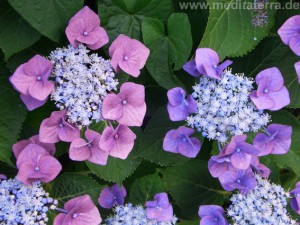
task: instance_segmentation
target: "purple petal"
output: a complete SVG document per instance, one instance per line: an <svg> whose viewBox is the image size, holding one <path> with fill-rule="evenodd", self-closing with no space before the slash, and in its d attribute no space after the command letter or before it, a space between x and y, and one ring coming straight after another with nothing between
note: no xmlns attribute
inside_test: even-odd
<svg viewBox="0 0 300 225"><path fill-rule="evenodd" d="M198 112L197 111L197 104L196 100L191 96L193 95L189 95L186 100L185 103L187 107L187 110L190 114Z"/></svg>
<svg viewBox="0 0 300 225"><path fill-rule="evenodd" d="M258 149L260 150L258 156L262 156L269 155L271 152L274 146L273 142L271 141L269 136L263 133L258 133L255 137L253 141L253 146Z"/></svg>
<svg viewBox="0 0 300 225"><path fill-rule="evenodd" d="M112 206L114 206L116 202L114 198L116 196L111 192L109 187L106 188L104 188L101 192L99 197L98 200L99 205L103 208L110 209L114 207Z"/></svg>
<svg viewBox="0 0 300 225"><path fill-rule="evenodd" d="M198 214L201 218L206 216L210 216L212 215L214 216L216 214L222 214L220 215L224 214L224 209L221 207L217 205L201 205L199 208Z"/></svg>
<svg viewBox="0 0 300 225"><path fill-rule="evenodd" d="M296 36L291 38L289 44L290 47L293 52L298 56L300 56L300 32L299 33L297 37Z"/></svg>
<svg viewBox="0 0 300 225"><path fill-rule="evenodd" d="M230 60L227 60L223 62L217 67L217 72L219 75L229 66L234 62Z"/></svg>
<svg viewBox="0 0 300 225"><path fill-rule="evenodd" d="M296 62L294 66L295 68L298 79L298 83L300 84L300 61L298 62Z"/></svg>
<svg viewBox="0 0 300 225"><path fill-rule="evenodd" d="M278 33L282 40L286 45L288 45L291 39L291 38L299 36L300 34L299 28L300 24L300 16L298 15L297 15L290 18L279 28Z"/></svg>
<svg viewBox="0 0 300 225"><path fill-rule="evenodd" d="M251 160L251 155L247 154L243 152L237 152L233 154L232 153L231 159L232 165L238 169L244 170L248 168L249 168Z"/></svg>
<svg viewBox="0 0 300 225"><path fill-rule="evenodd" d="M264 95L260 97L257 96L257 91L252 91L250 95L250 98L255 105L259 110L269 109L273 107L276 104L273 102L273 98L272 100L268 95Z"/></svg>
<svg viewBox="0 0 300 225"><path fill-rule="evenodd" d="M290 98L288 89L284 86L278 91L274 92L270 92L269 95L269 96L272 100L274 104L272 107L268 108L268 109L272 111L276 111L281 109L286 106L290 104Z"/></svg>
<svg viewBox="0 0 300 225"><path fill-rule="evenodd" d="M196 138L187 138L185 143L184 141L179 142L178 146L178 150L180 154L189 158L195 158L198 154L201 148L201 142Z"/></svg>
<svg viewBox="0 0 300 225"><path fill-rule="evenodd" d="M79 128L76 127L63 120L63 127L59 127L57 133L58 136L61 141L67 142L71 142L76 139L80 137L80 132Z"/></svg>
<svg viewBox="0 0 300 225"><path fill-rule="evenodd" d="M212 176L212 177L217 178L227 171L228 169L227 162L220 163L216 161L215 161L212 159L210 159L208 163L208 167L209 171Z"/></svg>
<svg viewBox="0 0 300 225"><path fill-rule="evenodd" d="M184 102L186 94L185 90L180 87L176 87L172 89L171 89L167 92L168 100L170 105L176 107L174 106L178 106L180 105Z"/></svg>
<svg viewBox="0 0 300 225"><path fill-rule="evenodd" d="M184 66L183 67L184 70L191 75L195 77L199 77L201 75L197 68L196 63L196 61L195 60L191 60L191 61L186 62Z"/></svg>
<svg viewBox="0 0 300 225"><path fill-rule="evenodd" d="M204 64L209 65L212 67L218 68L217 67L217 66L219 62L219 57L217 53L213 50L209 48L200 48L196 50L196 56L195 60L197 67L198 71L202 74L207 76L206 71L204 67Z"/></svg>
<svg viewBox="0 0 300 225"><path fill-rule="evenodd" d="M281 89L283 87L284 81L283 77L281 73L277 67L271 67L273 68L269 68L262 71L256 76L256 82L259 86L261 85L260 82L264 80L267 81L267 85L263 87L264 88L268 89L270 91L277 91Z"/></svg>
<svg viewBox="0 0 300 225"><path fill-rule="evenodd" d="M169 131L168 131L164 139L163 144L163 149L166 151L174 153L179 153L178 148L178 134L176 130L171 130Z"/></svg>

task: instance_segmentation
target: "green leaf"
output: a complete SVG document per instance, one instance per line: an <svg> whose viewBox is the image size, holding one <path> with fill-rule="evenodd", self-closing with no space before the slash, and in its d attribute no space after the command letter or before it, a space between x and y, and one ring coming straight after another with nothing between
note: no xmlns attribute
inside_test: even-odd
<svg viewBox="0 0 300 225"><path fill-rule="evenodd" d="M195 221L184 221L179 223L178 225L199 225L199 220Z"/></svg>
<svg viewBox="0 0 300 225"><path fill-rule="evenodd" d="M172 129L177 129L182 123L174 122L170 121L166 107L160 107L157 111L153 116L149 122L144 132L141 143L139 149L139 155L149 161L156 163L163 166L167 166L178 165L184 163L190 159L185 157L178 154L171 153L163 150L163 140L167 132Z"/></svg>
<svg viewBox="0 0 300 225"><path fill-rule="evenodd" d="M192 49L192 39L190 23L186 14L180 13L173 13L168 20L167 31L165 31L163 23L157 19L152 19L148 18L143 20L142 27L143 39L145 44L150 50L150 56L147 62L146 66L149 72L159 85L167 89L177 86L181 84L177 77L173 74L173 70L180 70L186 61L187 61Z"/></svg>
<svg viewBox="0 0 300 225"><path fill-rule="evenodd" d="M104 188L104 186L98 183L89 177L85 175L74 173L65 173L63 174L57 178L55 180L52 184L51 193L50 191L50 196L57 200L61 203L64 203L73 198L87 194L91 197L95 204L97 204L97 198L98 198L102 188Z"/></svg>
<svg viewBox="0 0 300 225"><path fill-rule="evenodd" d="M172 167L165 169L161 169L160 172L162 173L168 189L173 197L180 208L182 214L189 218L198 218L197 213L200 205L210 204L223 205L224 200L225 196L231 194L231 193L223 191L219 184L218 179L212 178L208 170L207 163L206 161L196 160L192 160L179 166Z"/></svg>
<svg viewBox="0 0 300 225"><path fill-rule="evenodd" d="M0 106L1 104L0 111L0 160L10 165L10 166L14 166L11 160L12 152L12 145L17 142L23 123L26 117L26 112L25 108L21 102L18 94L12 87L8 80L8 75L10 75L8 70L0 60Z"/></svg>
<svg viewBox="0 0 300 225"><path fill-rule="evenodd" d="M292 126L293 130L292 139L292 144L290 150L287 154L283 155L274 155L273 158L278 166L281 168L290 168L299 178L300 176L300 148L299 150L300 142L300 138L299 140L300 132L300 124L298 120L291 114L287 112L283 111L280 111L272 113L272 122Z"/></svg>
<svg viewBox="0 0 300 225"><path fill-rule="evenodd" d="M86 162L87 167L88 166L92 173L105 180L108 181L120 184L121 185L124 180L133 173L140 164L141 163L141 159L137 154L137 149L139 145L140 141L139 136L140 138L141 130L137 129L133 130L137 136L137 138L135 141L135 146L132 151L129 155L127 159L123 160L117 158L109 157L107 164L108 165L103 166L94 164L89 162Z"/></svg>
<svg viewBox="0 0 300 225"><path fill-rule="evenodd" d="M20 15L16 13L10 5L4 0L0 0L0 48L2 48L5 55L6 60L11 56L16 53L25 49L35 43L41 36L38 32L27 23Z"/></svg>
<svg viewBox="0 0 300 225"><path fill-rule="evenodd" d="M239 6L238 5L236 0L208 0L210 8L210 13L207 26L202 40L199 47L208 47L217 51L221 60L227 56L231 57L242 56L253 49L263 38L267 36L268 32L274 23L275 9L268 9L268 18L269 22L267 26L263 28L258 27L254 28L252 24L252 11ZM253 4L253 0L246 0L246 4ZM226 5L229 7L216 7L220 5L224 6ZM274 2L275 0L269 1Z"/></svg>
<svg viewBox="0 0 300 225"><path fill-rule="evenodd" d="M131 203L136 204L134 205L140 204L144 205L147 201L153 199L154 195L161 192L166 192L166 188L163 181L160 176L156 173L155 174L149 175L136 180L131 186L129 199Z"/></svg>
<svg viewBox="0 0 300 225"><path fill-rule="evenodd" d="M268 68L273 67L278 67L281 72L283 76L285 81L285 85L288 89L290 94L291 102L289 107L296 108L300 107L300 90L298 81L296 73L294 66L295 62L299 61L299 57L296 56L289 48L289 47L283 44L279 37L271 37L265 39L255 50L246 56L242 58L234 60L233 69L234 67L235 72L244 73L246 74L246 76L254 77L261 71Z"/></svg>
<svg viewBox="0 0 300 225"><path fill-rule="evenodd" d="M119 34L124 34L133 38L140 40L142 40L141 27L141 23L146 17L155 18L166 20L169 16L173 10L173 4L172 0L145 0L141 1L135 0L99 0L99 13L101 20L102 24L107 31L111 41L115 39Z"/></svg>
<svg viewBox="0 0 300 225"><path fill-rule="evenodd" d="M37 1L17 0L7 0L11 5L29 24L42 34L47 37L56 42L58 42L64 36L64 32L68 23L69 19L78 11L83 7L83 0L74 0L70 1L68 0L41 0Z"/></svg>

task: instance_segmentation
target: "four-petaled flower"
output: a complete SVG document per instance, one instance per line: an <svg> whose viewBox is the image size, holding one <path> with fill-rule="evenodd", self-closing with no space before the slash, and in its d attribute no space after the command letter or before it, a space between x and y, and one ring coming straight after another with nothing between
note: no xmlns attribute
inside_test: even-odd
<svg viewBox="0 0 300 225"><path fill-rule="evenodd" d="M133 148L134 144L134 140L136 139L136 135L127 127L123 125L118 125L118 127L114 129L115 128L110 127L106 127L102 134L99 145L101 149L105 150L103 151L108 151L110 156L122 159L126 159Z"/></svg>
<svg viewBox="0 0 300 225"><path fill-rule="evenodd" d="M34 144L29 144L19 155L17 159L17 166L19 170L16 178L20 181L26 185L30 185L33 183L31 182L40 181L45 183L53 181L59 173L61 171L62 167L58 160L52 156L42 147L38 145Z"/></svg>
<svg viewBox="0 0 300 225"><path fill-rule="evenodd" d="M69 142L71 142L76 139L80 137L80 131L78 128L71 124L66 121L67 113L66 109L61 111L56 111L52 112L50 117L42 121L39 132L40 140L41 141L45 143L56 143L60 141Z"/></svg>
<svg viewBox="0 0 300 225"><path fill-rule="evenodd" d="M189 115L197 112L197 103L194 98L190 95L186 98L186 92L181 88L179 86L168 91L167 95L168 97L168 105L167 107L170 119L173 121L177 121L186 120Z"/></svg>
<svg viewBox="0 0 300 225"><path fill-rule="evenodd" d="M197 76L204 75L217 79L221 79L222 72L230 65L232 64L232 61L228 60L225 61L219 65L220 61L218 54L212 49L208 48L200 48L196 50L196 55L195 59L186 63L183 68L184 68L186 72L187 72L193 76Z"/></svg>
<svg viewBox="0 0 300 225"><path fill-rule="evenodd" d="M166 193L157 193L154 197L154 201L147 201L146 204L146 210L147 218L153 220L151 219L161 222L167 222L172 220L173 216L173 208L169 201L168 196Z"/></svg>
<svg viewBox="0 0 300 225"><path fill-rule="evenodd" d="M289 45L289 46L294 53L299 56L300 56L300 15L297 15L290 18L279 28L278 33L284 43L284 44Z"/></svg>
<svg viewBox="0 0 300 225"><path fill-rule="evenodd" d="M114 205L123 205L127 194L125 187L123 186L120 187L118 184L114 184L113 186L104 188L101 192L99 198L98 197L98 202L101 207L109 209L113 208Z"/></svg>
<svg viewBox="0 0 300 225"><path fill-rule="evenodd" d="M51 143L44 143L39 140L39 135L35 135L33 136L27 140L22 140L16 143L12 146L13 152L16 158L18 158L19 154L23 151L23 149L30 144L36 144L42 147L49 152L49 154L53 156L55 153L55 144Z"/></svg>
<svg viewBox="0 0 300 225"><path fill-rule="evenodd" d="M77 161L83 161L87 160L93 163L101 165L106 165L109 153L108 151L103 151L99 146L101 135L98 133L94 131L90 130L86 130L85 132L85 136L88 141L88 142L81 138L76 139L72 141L71 146L70 144L69 155L70 159Z"/></svg>
<svg viewBox="0 0 300 225"><path fill-rule="evenodd" d="M73 47L77 48L80 43L86 44L91 50L96 50L100 48L109 42L109 38L106 32L100 25L100 20L98 15L94 12L87 6L86 6L70 19L68 26L66 29L66 35L69 41Z"/></svg>
<svg viewBox="0 0 300 225"><path fill-rule="evenodd" d="M258 155L259 151L255 147L248 143L246 143L247 135L238 135L233 137L224 150L225 154L229 156L230 160L230 161L234 167L241 170L245 170L249 168L251 161L251 157L254 155Z"/></svg>
<svg viewBox="0 0 300 225"><path fill-rule="evenodd" d="M296 185L295 189L291 190L290 193L292 197L292 198L290 202L290 204L292 208L296 213L300 215L300 183L299 181Z"/></svg>
<svg viewBox="0 0 300 225"><path fill-rule="evenodd" d="M289 150L291 145L292 131L292 127L290 126L278 124L270 124L266 129L267 134L263 133L258 133L255 137L253 143L254 147L255 147L260 151L258 155L259 156L263 156L271 154L286 154Z"/></svg>
<svg viewBox="0 0 300 225"><path fill-rule="evenodd" d="M63 213L58 214L55 219L53 225L99 225L102 221L98 208L95 206L89 195L84 195L72 199L65 203L64 205L64 209L59 210Z"/></svg>
<svg viewBox="0 0 300 225"><path fill-rule="evenodd" d="M118 74L121 70L134 77L138 77L140 75L140 71L145 65L150 53L150 51L147 47L137 40L129 38L125 35L121 34L112 43L109 49L109 54L111 58L111 64L114 69Z"/></svg>
<svg viewBox="0 0 300 225"><path fill-rule="evenodd" d="M201 142L196 138L190 138L190 136L194 133L193 129L181 126L176 130L170 130L166 135L163 142L163 149L168 152L177 153L179 153L189 158L195 158L199 152L201 148Z"/></svg>
<svg viewBox="0 0 300 225"><path fill-rule="evenodd" d="M29 110L33 110L43 105L47 101L48 97L54 88L54 82L47 80L50 74L53 66L51 62L43 57L39 55L35 55L35 56L28 61L28 62L23 64L18 67L14 73L9 79L15 89L21 94L21 98L24 103Z"/></svg>
<svg viewBox="0 0 300 225"><path fill-rule="evenodd" d="M145 93L145 86L141 85L130 82L125 82L120 88L120 94L110 94L106 96L103 102L102 114L105 119L111 120L115 120L119 123L126 126L141 126L146 112Z"/></svg>
<svg viewBox="0 0 300 225"><path fill-rule="evenodd" d="M284 85L284 80L280 71L275 67L261 71L256 77L256 82L258 86L257 90L251 92L250 97L252 101L258 109L262 110L267 109L273 111L279 110L284 107L290 104L290 99L288 89Z"/></svg>
<svg viewBox="0 0 300 225"><path fill-rule="evenodd" d="M201 218L200 225L228 225L228 223L225 217L225 213L223 208L219 206L215 205L203 205L199 207L198 216Z"/></svg>

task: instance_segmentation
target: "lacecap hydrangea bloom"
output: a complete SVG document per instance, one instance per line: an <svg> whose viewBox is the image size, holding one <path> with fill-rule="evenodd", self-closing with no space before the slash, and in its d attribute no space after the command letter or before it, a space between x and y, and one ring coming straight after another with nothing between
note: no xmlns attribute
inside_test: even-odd
<svg viewBox="0 0 300 225"><path fill-rule="evenodd" d="M15 179L10 179L6 180L0 180L0 225L15 225L19 224L30 225L46 225L48 220L47 213L49 209L54 210L59 201L52 199L46 191L42 187L40 182L34 182L31 186L27 186L23 184L19 181Z"/></svg>
<svg viewBox="0 0 300 225"><path fill-rule="evenodd" d="M256 175L257 185L254 189L247 194L242 194L238 193L233 195L230 199L231 203L227 211L227 215L233 220L233 225L264 225L262 224L271 225L291 225L298 224L288 213L286 208L287 204L287 199L290 198L290 194L283 189L280 185L272 184L266 179L261 178L259 175Z"/></svg>
<svg viewBox="0 0 300 225"><path fill-rule="evenodd" d="M140 42L124 35L119 35L112 43L109 49L109 55L111 59L105 59L96 53L91 53L89 49L96 50L109 42L106 31L100 25L100 20L98 15L86 6L70 19L66 32L70 45L64 48L58 48L50 53L48 59L38 55L21 65L10 78L12 85L19 92L29 111L41 106L46 102L49 96L59 110L54 112L41 123L38 137L40 142L46 144L53 144L61 141L66 142L71 142L70 158L77 161L83 161L87 160L95 164L106 165L109 156L125 159L133 148L136 135L130 130L129 126L142 126L146 112L145 89L143 85L127 82L118 87L119 82L116 78L116 73L123 71L132 76L138 77L141 70L145 65L151 51ZM101 122L105 123L104 135L91 131L87 131L92 123L96 124ZM87 140L81 138L80 129L85 132ZM120 92L116 93L119 88Z"/></svg>

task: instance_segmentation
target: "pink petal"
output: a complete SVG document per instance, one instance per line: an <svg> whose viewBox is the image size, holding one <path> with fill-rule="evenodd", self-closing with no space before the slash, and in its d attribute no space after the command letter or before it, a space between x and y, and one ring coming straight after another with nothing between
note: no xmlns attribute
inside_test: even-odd
<svg viewBox="0 0 300 225"><path fill-rule="evenodd" d="M146 103L145 103L140 106L136 107L132 106L129 104L124 105L123 110L123 115L116 121L119 123L126 126L141 126L143 122L146 112Z"/></svg>
<svg viewBox="0 0 300 225"><path fill-rule="evenodd" d="M29 140L24 140L20 141L16 143L12 146L13 152L16 158L18 158L19 154L21 153L23 149L31 143Z"/></svg>
<svg viewBox="0 0 300 225"><path fill-rule="evenodd" d="M88 44L87 46L92 50L96 50L107 44L109 42L109 38L105 30L101 27L96 27L94 30L95 34L97 37L97 42L93 44Z"/></svg>
<svg viewBox="0 0 300 225"><path fill-rule="evenodd" d="M42 147L47 151L49 152L49 154L53 156L54 155L56 150L55 148L55 144L51 143L44 143L40 141L39 136L40 135L35 135L33 136L29 139L29 140L31 143L36 144Z"/></svg>
<svg viewBox="0 0 300 225"><path fill-rule="evenodd" d="M31 86L28 89L28 91L29 95L37 100L42 101L46 100L53 90L54 88L54 83L50 81L44 81L46 82L40 81L34 81L36 82L32 82Z"/></svg>
<svg viewBox="0 0 300 225"><path fill-rule="evenodd" d="M91 155L88 160L89 161L96 164L101 165L106 165L107 163L108 158L109 154L109 152L108 151L104 151L98 147L92 147L91 150Z"/></svg>
<svg viewBox="0 0 300 225"><path fill-rule="evenodd" d="M60 141L59 137L58 136L58 132L59 126L56 124L52 125L51 117L42 121L39 132L40 140L41 141L45 143L56 143Z"/></svg>
<svg viewBox="0 0 300 225"><path fill-rule="evenodd" d="M40 146L36 144L30 144L24 148L22 152L18 156L16 164L18 168L25 162L29 162L33 164L35 164L39 158L40 157L44 155L49 155L49 154L45 149Z"/></svg>
<svg viewBox="0 0 300 225"><path fill-rule="evenodd" d="M29 111L31 111L44 105L48 100L48 98L44 99L46 100L40 101L36 99L35 99L29 95L26 95L20 94L20 97L23 102L26 106Z"/></svg>
<svg viewBox="0 0 300 225"><path fill-rule="evenodd" d="M300 31L297 37L292 37L289 43L289 45L292 51L298 56L300 56Z"/></svg>
<svg viewBox="0 0 300 225"><path fill-rule="evenodd" d="M64 121L63 122L64 127L59 127L57 133L60 140L66 142L71 142L76 139L80 137L80 130L76 127Z"/></svg>
<svg viewBox="0 0 300 225"><path fill-rule="evenodd" d="M127 46L131 39L125 35L124 34L120 34L112 43L109 48L109 56L112 57L116 49L123 49L124 46Z"/></svg>
<svg viewBox="0 0 300 225"><path fill-rule="evenodd" d="M114 143L114 139L113 134L114 136L114 130L110 127L106 127L103 132L101 137L99 145L102 150L106 151L110 151L113 147Z"/></svg>
<svg viewBox="0 0 300 225"><path fill-rule="evenodd" d="M27 95L28 93L28 89L32 82L36 81L36 77L28 76L24 71L24 69L26 65L26 63L19 66L14 73L9 79L15 89L19 92L24 95Z"/></svg>
<svg viewBox="0 0 300 225"><path fill-rule="evenodd" d="M42 80L47 80L51 72L51 71L53 64L47 59L39 55L35 55L34 57L29 60L26 64L24 68L24 72L29 76L33 76L35 78L38 76L40 76L44 79Z"/></svg>
<svg viewBox="0 0 300 225"><path fill-rule="evenodd" d="M42 182L47 183L52 181L55 179L62 169L62 167L58 160L52 156L48 155L41 157L38 163L38 167L41 169L37 172L39 172L44 175L41 179Z"/></svg>
<svg viewBox="0 0 300 225"><path fill-rule="evenodd" d="M39 179L31 180L30 181L29 176L31 176L34 170L34 165L32 163L28 162L24 162L20 167L17 176L16 174L16 179L25 184L26 185L31 185L33 181L37 181Z"/></svg>
<svg viewBox="0 0 300 225"><path fill-rule="evenodd" d="M119 96L128 103L132 106L140 106L144 104L145 102L145 87L142 85L136 84L131 82L127 82L121 85L120 92Z"/></svg>
<svg viewBox="0 0 300 225"><path fill-rule="evenodd" d="M118 95L114 94L109 94L104 98L102 110L102 114L103 118L110 120L116 120L122 117L123 113L123 107L122 100Z"/></svg>
<svg viewBox="0 0 300 225"><path fill-rule="evenodd" d="M219 57L217 53L213 50L209 48L200 48L196 50L196 55L195 59L198 71L202 74L205 75L207 75L204 66L205 63L207 66L206 65L207 69L209 64L212 68L213 67L217 68L217 66L219 62ZM208 72L210 72L209 70Z"/></svg>
<svg viewBox="0 0 300 225"><path fill-rule="evenodd" d="M101 137L101 135L97 132L89 129L85 131L85 135L88 140L92 142L92 141L95 142L93 141L99 142Z"/></svg>
<svg viewBox="0 0 300 225"><path fill-rule="evenodd" d="M53 225L64 225L64 221L66 217L66 214L62 213L59 214L55 217Z"/></svg>
<svg viewBox="0 0 300 225"><path fill-rule="evenodd" d="M171 89L167 92L168 100L169 104L172 106L178 106L182 104L184 102L186 94L185 90L180 87L176 87L172 89Z"/></svg>
<svg viewBox="0 0 300 225"><path fill-rule="evenodd" d="M88 143L86 143L86 141L80 138L78 139L76 139L71 143L69 151L69 155L70 159L71 159L75 161L84 161L88 159L91 155L91 151L89 147L88 148Z"/></svg>

